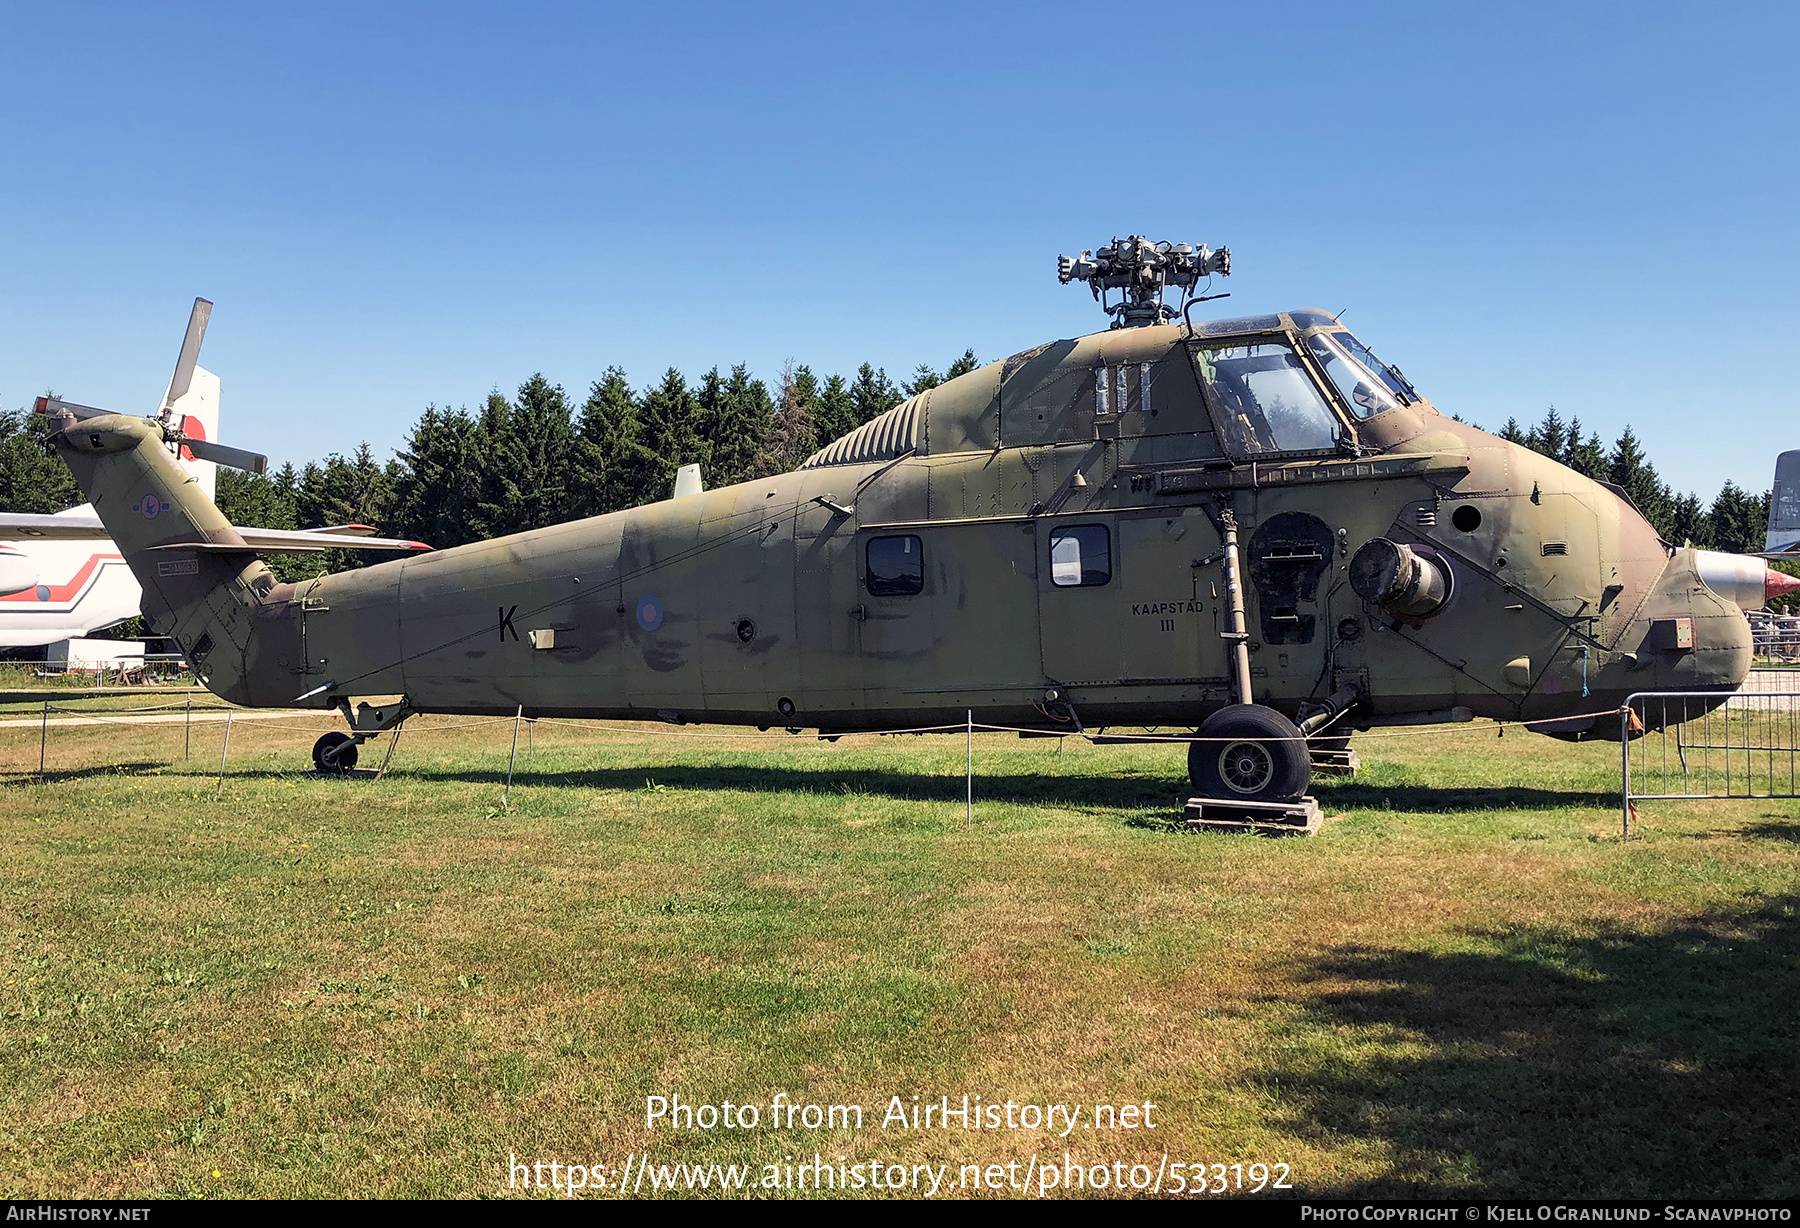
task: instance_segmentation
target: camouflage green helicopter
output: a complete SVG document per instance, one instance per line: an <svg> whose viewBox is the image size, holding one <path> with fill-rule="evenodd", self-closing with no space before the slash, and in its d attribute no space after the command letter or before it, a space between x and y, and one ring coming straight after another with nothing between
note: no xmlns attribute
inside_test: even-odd
<svg viewBox="0 0 1800 1228"><path fill-rule="evenodd" d="M321 772L353 766L357 744L417 713L492 714L816 728L821 736L980 722L1048 735L1162 727L1190 730L1189 775L1201 795L1251 801L1297 799L1310 783L1310 749L1369 726L1496 718L1571 737L1617 734L1616 710L1630 691L1736 689L1753 650L1745 613L1792 581L1757 560L1666 544L1621 492L1444 415L1330 314L1312 309L1195 324L1189 317L1212 276L1230 273L1230 252L1131 238L1058 262L1061 280L1086 282L1114 322L1108 331L1040 345L927 390L826 446L795 471L708 492L689 465L666 500L611 514L284 585L174 461L168 425L44 398L39 410L64 416L54 441L140 582L153 630L177 638L210 691L238 705L337 708L350 724L313 748Z"/></svg>

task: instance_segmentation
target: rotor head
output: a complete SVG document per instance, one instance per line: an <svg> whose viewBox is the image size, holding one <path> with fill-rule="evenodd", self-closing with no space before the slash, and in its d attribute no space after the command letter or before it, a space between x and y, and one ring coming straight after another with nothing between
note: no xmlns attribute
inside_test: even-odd
<svg viewBox="0 0 1800 1228"><path fill-rule="evenodd" d="M1084 250L1076 257L1058 256L1059 282L1084 281L1112 319L1114 329L1170 322L1192 302L1204 300L1194 294L1203 279L1230 274L1230 249L1150 241L1142 236L1133 235L1093 251ZM1164 299L1171 286L1183 291L1182 307L1171 307ZM1121 291L1119 302L1108 301L1107 291Z"/></svg>

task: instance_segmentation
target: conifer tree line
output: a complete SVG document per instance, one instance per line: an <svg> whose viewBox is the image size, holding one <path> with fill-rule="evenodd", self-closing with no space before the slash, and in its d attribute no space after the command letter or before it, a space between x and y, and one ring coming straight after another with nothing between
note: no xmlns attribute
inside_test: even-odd
<svg viewBox="0 0 1800 1228"><path fill-rule="evenodd" d="M1496 435L1556 460L1590 478L1619 487L1667 541L1730 552L1752 552L1764 548L1772 491L1754 494L1729 479L1710 503L1703 503L1695 493L1677 493L1659 477L1632 428L1628 424L1609 450L1591 430L1585 436L1578 416L1565 422L1553 404L1539 423L1526 429L1510 417ZM1772 478L1774 456L1769 457L1770 472L1761 479Z"/></svg>
<svg viewBox="0 0 1800 1228"><path fill-rule="evenodd" d="M272 528L314 528L347 523L372 523L385 535L416 538L442 548L627 508L668 497L678 465L698 462L708 489L790 470L829 442L911 396L977 367L976 355L967 350L942 372L922 364L900 384L866 362L850 380L789 363L770 386L739 364L724 372L715 367L692 383L673 367L649 386L634 390L623 370L609 367L578 405L563 388L535 374L510 398L492 391L478 410L426 407L397 456L381 462L368 445L259 477L220 467L217 502L232 523ZM1711 501L1673 490L1658 474L1629 425L1610 447L1553 406L1530 428L1510 417L1497 434L1620 488L1668 541L1730 551L1761 549L1771 499L1728 481ZM46 445L47 420L23 410L0 414L0 511L57 512L83 498L62 461ZM293 579L382 561L352 550L278 557L269 560L281 579Z"/></svg>
<svg viewBox="0 0 1800 1228"><path fill-rule="evenodd" d="M221 469L218 502L232 522L280 528L368 522L390 535L415 538L442 548L641 505L668 497L679 466L697 462L708 489L792 470L823 445L917 393L977 367L975 353L967 351L941 372L923 364L900 385L866 362L851 380L835 374L822 380L806 365L785 365L773 388L739 364L723 372L716 366L692 383L675 368L639 391L618 367L608 368L579 404L538 373L525 382L511 399L492 391L478 411L427 407L395 458L380 464L365 443L348 457L334 455L296 470L289 464L266 478ZM371 564L379 557L332 551L331 569ZM310 573L307 562L296 558L276 571Z"/></svg>

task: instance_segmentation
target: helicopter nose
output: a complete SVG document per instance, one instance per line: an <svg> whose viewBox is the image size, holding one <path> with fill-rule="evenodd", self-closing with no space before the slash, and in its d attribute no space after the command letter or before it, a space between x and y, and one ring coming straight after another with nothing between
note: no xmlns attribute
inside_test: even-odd
<svg viewBox="0 0 1800 1228"><path fill-rule="evenodd" d="M1800 589L1800 579L1771 568L1759 557L1704 550L1695 550L1696 569L1707 587L1746 611L1762 609L1772 599Z"/></svg>

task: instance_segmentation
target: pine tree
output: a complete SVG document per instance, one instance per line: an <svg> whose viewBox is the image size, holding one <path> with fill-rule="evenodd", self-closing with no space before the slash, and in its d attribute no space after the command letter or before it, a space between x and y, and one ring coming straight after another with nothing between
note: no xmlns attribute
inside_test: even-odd
<svg viewBox="0 0 1800 1228"><path fill-rule="evenodd" d="M735 484L756 475L759 462L766 459L774 423L775 406L763 382L750 378L744 363L733 366L729 377L722 380L716 366L703 377L694 397L698 404L700 434L709 443L709 456L703 471L709 487Z"/></svg>
<svg viewBox="0 0 1800 1228"><path fill-rule="evenodd" d="M550 385L541 373L533 375L518 391L510 421L517 442L515 452L523 466L513 477L520 496L515 531L544 527L566 521L575 514L571 489L575 456L575 435L571 409L563 387Z"/></svg>
<svg viewBox="0 0 1800 1228"><path fill-rule="evenodd" d="M857 407L852 393L842 376L834 374L828 378L820 395L814 417L817 436L822 445L832 442L858 426Z"/></svg>
<svg viewBox="0 0 1800 1228"><path fill-rule="evenodd" d="M232 525L288 530L299 528L297 516L298 474L291 463L286 463L271 476L256 475L225 466L218 467L214 502ZM297 553L271 553L262 557L280 582L293 582L310 578L326 569L326 559L321 555Z"/></svg>
<svg viewBox="0 0 1800 1228"><path fill-rule="evenodd" d="M396 484L392 529L396 535L420 539L439 549L477 540L476 512L486 460L475 419L465 410L450 411L429 406L409 435L407 447L400 454L402 473Z"/></svg>
<svg viewBox="0 0 1800 1228"><path fill-rule="evenodd" d="M950 364L943 376L945 382L978 369L981 364L972 349L965 349L963 354Z"/></svg>
<svg viewBox="0 0 1800 1228"><path fill-rule="evenodd" d="M371 447L364 441L350 458L331 453L323 464L309 463L301 470L295 493L295 518L298 527L308 529L347 524L365 524L382 527L392 507L394 484L401 470L395 465L383 466L375 461ZM312 557L306 565L316 571L354 570L382 560L351 550L331 550Z"/></svg>
<svg viewBox="0 0 1800 1228"><path fill-rule="evenodd" d="M938 386L944 381L945 376L934 370L927 364L921 363L915 370L912 378L901 387L907 397L915 396Z"/></svg>
<svg viewBox="0 0 1800 1228"><path fill-rule="evenodd" d="M221 465L217 471L215 503L232 525L287 530L297 529L295 474L291 465L285 465L274 478L253 474Z"/></svg>
<svg viewBox="0 0 1800 1228"><path fill-rule="evenodd" d="M1696 495L1689 493L1669 498L1667 505L1667 528L1658 527L1666 541L1679 545L1689 545L1708 548L1712 542L1711 524L1703 506Z"/></svg>
<svg viewBox="0 0 1800 1228"><path fill-rule="evenodd" d="M699 404L680 372L671 366L666 372L660 384L646 391L641 400L642 443L655 459L652 467L650 496L655 499L665 498L672 492L676 471L683 464L698 463L705 467L710 459L708 447L699 432Z"/></svg>
<svg viewBox="0 0 1800 1228"><path fill-rule="evenodd" d="M526 470L526 456L513 421L513 406L497 389L487 395L477 422L474 443L482 458L470 519L475 541L517 532L526 527L521 512L524 501L517 479Z"/></svg>
<svg viewBox="0 0 1800 1228"><path fill-rule="evenodd" d="M1604 447L1597 433L1590 432L1584 442L1581 435L1581 424L1578 417L1571 419L1562 454L1559 458L1565 465L1586 477L1598 480L1608 480L1609 469Z"/></svg>
<svg viewBox="0 0 1800 1228"><path fill-rule="evenodd" d="M1604 478L1620 488L1664 539L1678 543L1682 540L1674 519L1673 497L1668 487L1660 479L1644 453L1639 439L1627 424L1608 456Z"/></svg>
<svg viewBox="0 0 1800 1228"><path fill-rule="evenodd" d="M1708 511L1713 549L1735 553L1760 550L1764 543L1768 513L1769 495L1755 496L1744 490L1728 479Z"/></svg>
<svg viewBox="0 0 1800 1228"><path fill-rule="evenodd" d="M1528 436L1515 417L1510 416L1498 433L1498 437L1509 442L1523 446L1528 446Z"/></svg>
<svg viewBox="0 0 1800 1228"><path fill-rule="evenodd" d="M369 524L379 526L385 521L392 503L392 476L374 458L372 450L365 441L349 458L331 453L323 464L310 463L301 471L296 496L296 519L299 527L308 529L345 524Z"/></svg>
<svg viewBox="0 0 1800 1228"><path fill-rule="evenodd" d="M1561 459L1568 442L1568 430L1553 404L1548 409L1542 421L1528 432L1525 443L1533 450L1555 459Z"/></svg>
<svg viewBox="0 0 1800 1228"><path fill-rule="evenodd" d="M769 451L762 466L764 474L782 473L797 468L818 448L820 442L815 425L819 396L817 379L806 365L795 367L791 361L783 369L776 407L775 424Z"/></svg>
<svg viewBox="0 0 1800 1228"><path fill-rule="evenodd" d="M640 404L621 369L609 366L602 379L594 383L581 412L579 424L577 515L591 516L629 508L661 496L651 488L660 462L641 442Z"/></svg>
<svg viewBox="0 0 1800 1228"><path fill-rule="evenodd" d="M850 390L857 425L862 425L906 399L885 374L885 369L876 370L865 362L858 370L857 377Z"/></svg>

